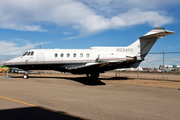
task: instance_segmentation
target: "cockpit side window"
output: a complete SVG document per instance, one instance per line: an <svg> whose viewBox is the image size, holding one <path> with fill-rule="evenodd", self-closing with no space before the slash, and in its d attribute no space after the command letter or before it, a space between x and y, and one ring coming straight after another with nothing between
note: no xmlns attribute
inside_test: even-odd
<svg viewBox="0 0 180 120"><path fill-rule="evenodd" d="M28 52L27 54L29 57L30 53L30 52Z"/></svg>
<svg viewBox="0 0 180 120"><path fill-rule="evenodd" d="M31 53L31 56L33 56L34 52L33 50Z"/></svg>

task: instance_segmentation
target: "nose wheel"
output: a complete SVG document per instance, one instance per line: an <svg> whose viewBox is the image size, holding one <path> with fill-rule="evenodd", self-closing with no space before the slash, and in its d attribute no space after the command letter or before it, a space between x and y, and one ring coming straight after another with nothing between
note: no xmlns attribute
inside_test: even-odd
<svg viewBox="0 0 180 120"><path fill-rule="evenodd" d="M29 77L29 75L28 74L24 74L23 77L24 79L28 79Z"/></svg>

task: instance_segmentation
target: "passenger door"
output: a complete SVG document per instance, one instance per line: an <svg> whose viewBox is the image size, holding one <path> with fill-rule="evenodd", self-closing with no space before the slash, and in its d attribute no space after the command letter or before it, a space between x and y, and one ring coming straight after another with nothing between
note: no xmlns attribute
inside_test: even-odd
<svg viewBox="0 0 180 120"><path fill-rule="evenodd" d="M36 57L36 63L40 64L44 64L45 62L45 55L42 53L38 53Z"/></svg>

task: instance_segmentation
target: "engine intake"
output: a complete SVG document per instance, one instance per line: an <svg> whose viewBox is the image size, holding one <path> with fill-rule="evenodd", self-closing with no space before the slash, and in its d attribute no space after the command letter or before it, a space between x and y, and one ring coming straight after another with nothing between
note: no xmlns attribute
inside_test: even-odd
<svg viewBox="0 0 180 120"><path fill-rule="evenodd" d="M126 56L126 63L137 62L137 57L135 56L136 57L132 57Z"/></svg>

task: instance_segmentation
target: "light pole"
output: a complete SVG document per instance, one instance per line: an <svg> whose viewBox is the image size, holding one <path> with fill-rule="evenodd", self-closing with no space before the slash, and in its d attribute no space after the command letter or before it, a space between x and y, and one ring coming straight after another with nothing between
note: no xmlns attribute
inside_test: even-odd
<svg viewBox="0 0 180 120"><path fill-rule="evenodd" d="M164 80L164 49L163 51L163 82Z"/></svg>

